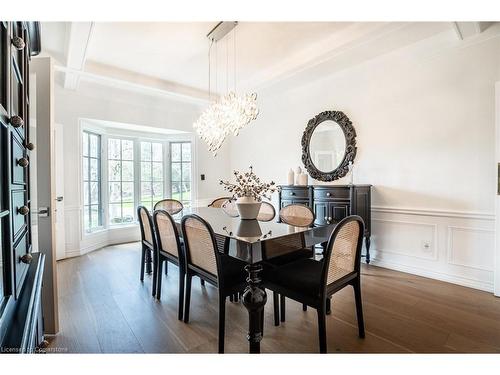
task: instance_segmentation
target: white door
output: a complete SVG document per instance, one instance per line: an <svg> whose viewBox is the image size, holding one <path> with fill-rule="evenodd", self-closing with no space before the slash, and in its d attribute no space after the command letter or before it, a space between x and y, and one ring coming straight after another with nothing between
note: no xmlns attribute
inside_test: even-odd
<svg viewBox="0 0 500 375"><path fill-rule="evenodd" d="M500 82L496 82L495 88L496 128L496 135L495 133L496 142L495 151L496 149L495 162L496 182L497 186L496 190L497 194L495 198L496 206L496 226L495 257L494 280L494 294L500 297Z"/></svg>
<svg viewBox="0 0 500 375"><path fill-rule="evenodd" d="M60 260L66 258L65 237L65 225L64 192L64 150L63 127L62 125L56 123L54 132L55 158L55 186L56 196L54 204L55 220L56 253L56 260Z"/></svg>

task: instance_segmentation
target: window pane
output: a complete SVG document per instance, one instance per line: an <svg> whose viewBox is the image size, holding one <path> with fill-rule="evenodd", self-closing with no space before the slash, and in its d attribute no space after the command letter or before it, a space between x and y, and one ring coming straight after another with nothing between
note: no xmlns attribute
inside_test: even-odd
<svg viewBox="0 0 500 375"><path fill-rule="evenodd" d="M141 160L146 161L150 161L151 159L151 143L149 142L141 142Z"/></svg>
<svg viewBox="0 0 500 375"><path fill-rule="evenodd" d="M149 162L141 162L141 180L144 181L151 181L151 163Z"/></svg>
<svg viewBox="0 0 500 375"><path fill-rule="evenodd" d="M118 139L108 139L108 159L120 159L121 154L120 153L120 140Z"/></svg>
<svg viewBox="0 0 500 375"><path fill-rule="evenodd" d="M171 181L180 181L181 179L181 164L179 163L172 163L171 168Z"/></svg>
<svg viewBox="0 0 500 375"><path fill-rule="evenodd" d="M152 164L152 176L154 181L162 181L163 179L163 165L162 163L154 162Z"/></svg>
<svg viewBox="0 0 500 375"><path fill-rule="evenodd" d="M84 205L88 205L90 203L89 200L89 184L88 182L84 182L83 186L84 204Z"/></svg>
<svg viewBox="0 0 500 375"><path fill-rule="evenodd" d="M120 181L121 179L121 163L120 161L116 161L110 160L108 163L108 177L109 181Z"/></svg>
<svg viewBox="0 0 500 375"><path fill-rule="evenodd" d="M134 215L135 211L133 202L129 202L131 203L127 203L123 204L122 208L123 212L123 222L126 223L130 223L134 222Z"/></svg>
<svg viewBox="0 0 500 375"><path fill-rule="evenodd" d="M90 148L90 155L88 156L97 157L99 156L99 140L97 135L93 134L89 134Z"/></svg>
<svg viewBox="0 0 500 375"><path fill-rule="evenodd" d="M171 160L174 161L180 161L181 159L181 144L179 143L172 143L171 146Z"/></svg>
<svg viewBox="0 0 500 375"><path fill-rule="evenodd" d="M146 201L151 200L152 193L151 188L151 183L149 182L142 182L141 185L141 200L145 200Z"/></svg>
<svg viewBox="0 0 500 375"><path fill-rule="evenodd" d="M121 215L121 205L119 204L110 204L109 207L109 220L111 224L118 224L122 222Z"/></svg>
<svg viewBox="0 0 500 375"><path fill-rule="evenodd" d="M155 161L163 161L163 148L161 143L153 143L152 146L152 160Z"/></svg>
<svg viewBox="0 0 500 375"><path fill-rule="evenodd" d="M98 181L99 179L99 160L97 159L90 159L90 177L91 181Z"/></svg>
<svg viewBox="0 0 500 375"><path fill-rule="evenodd" d="M84 181L88 181L89 177L88 172L89 174L89 169L88 171L89 165L89 159L85 157L83 158L82 173L83 179Z"/></svg>
<svg viewBox="0 0 500 375"><path fill-rule="evenodd" d="M91 228L96 228L100 226L101 225L100 223L99 206L97 205L92 205L91 208Z"/></svg>
<svg viewBox="0 0 500 375"><path fill-rule="evenodd" d="M158 199L158 200L163 198L163 182L154 182L152 185L153 190L152 194L153 194L154 199Z"/></svg>
<svg viewBox="0 0 500 375"><path fill-rule="evenodd" d="M91 195L91 204L98 204L99 202L99 183L97 182L92 182L90 183Z"/></svg>
<svg viewBox="0 0 500 375"><path fill-rule="evenodd" d="M88 156L88 149L89 141L88 137L89 137L88 133L84 132L83 135L82 151L83 156Z"/></svg>
<svg viewBox="0 0 500 375"><path fill-rule="evenodd" d="M123 161L122 164L122 181L134 181L134 165L133 161Z"/></svg>
<svg viewBox="0 0 500 375"><path fill-rule="evenodd" d="M141 201L141 205L146 207L149 211L152 211L153 208L152 201Z"/></svg>
<svg viewBox="0 0 500 375"><path fill-rule="evenodd" d="M191 181L191 163L182 163L182 181Z"/></svg>
<svg viewBox="0 0 500 375"><path fill-rule="evenodd" d="M129 202L133 203L134 201L134 183L132 182L123 182L122 185L122 201L125 202Z"/></svg>
<svg viewBox="0 0 500 375"><path fill-rule="evenodd" d="M172 182L171 187L172 190L171 195L172 199L174 199L181 200L181 196L180 191L181 191L180 186L180 182Z"/></svg>
<svg viewBox="0 0 500 375"><path fill-rule="evenodd" d="M182 161L191 161L191 143L183 143L182 146Z"/></svg>
<svg viewBox="0 0 500 375"><path fill-rule="evenodd" d="M133 160L133 141L127 140L122 140L122 159L125 160Z"/></svg>
<svg viewBox="0 0 500 375"><path fill-rule="evenodd" d="M121 183L119 182L110 182L109 185L109 202L112 203L117 203L121 202Z"/></svg>
<svg viewBox="0 0 500 375"><path fill-rule="evenodd" d="M182 185L182 201L187 201L191 200L191 184L188 182L183 182Z"/></svg>

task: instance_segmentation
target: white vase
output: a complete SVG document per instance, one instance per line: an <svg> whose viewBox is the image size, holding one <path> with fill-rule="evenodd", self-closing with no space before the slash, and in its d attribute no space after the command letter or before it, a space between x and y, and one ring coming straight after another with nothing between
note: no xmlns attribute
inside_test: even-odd
<svg viewBox="0 0 500 375"><path fill-rule="evenodd" d="M294 178L295 180L294 176L295 176L294 172L290 167L290 169L287 175L287 184L290 185L294 185Z"/></svg>
<svg viewBox="0 0 500 375"><path fill-rule="evenodd" d="M241 219L246 220L252 220L256 219L259 213L261 205L261 202L259 202L252 197L241 197L236 200L236 203L240 217Z"/></svg>

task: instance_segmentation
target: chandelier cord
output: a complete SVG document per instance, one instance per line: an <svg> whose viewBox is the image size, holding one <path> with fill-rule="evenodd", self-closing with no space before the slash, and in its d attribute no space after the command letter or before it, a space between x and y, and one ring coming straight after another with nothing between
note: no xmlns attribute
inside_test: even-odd
<svg viewBox="0 0 500 375"><path fill-rule="evenodd" d="M236 94L236 28L234 28L233 31L233 66L234 80L233 78L234 91Z"/></svg>
<svg viewBox="0 0 500 375"><path fill-rule="evenodd" d="M211 40L208 51L208 97L210 103L211 97L211 49L214 41L212 38Z"/></svg>

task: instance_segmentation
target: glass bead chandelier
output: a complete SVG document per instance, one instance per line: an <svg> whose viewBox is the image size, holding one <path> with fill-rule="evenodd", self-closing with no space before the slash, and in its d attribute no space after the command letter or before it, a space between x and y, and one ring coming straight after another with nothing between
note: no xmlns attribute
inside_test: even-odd
<svg viewBox="0 0 500 375"><path fill-rule="evenodd" d="M258 112L256 93L241 95L237 95L235 86L233 91L227 90L226 94L213 101L193 125L197 133L203 141L207 143L208 149L215 157L227 136L232 135L237 136L241 129L257 118ZM211 101L211 89L210 85L211 79L211 49L214 42L216 43L237 25L237 23L220 22L207 36L210 40L209 55L208 84L208 89L209 101ZM233 38L234 46L233 50L234 72L236 78L236 41L235 34L233 31ZM226 65L226 86L228 86L228 63ZM228 61L230 56L226 47L226 56Z"/></svg>

